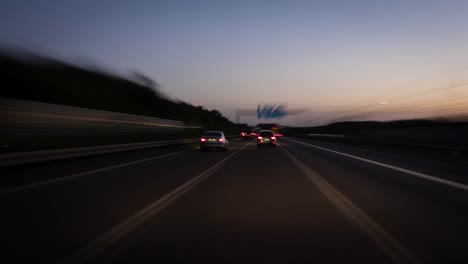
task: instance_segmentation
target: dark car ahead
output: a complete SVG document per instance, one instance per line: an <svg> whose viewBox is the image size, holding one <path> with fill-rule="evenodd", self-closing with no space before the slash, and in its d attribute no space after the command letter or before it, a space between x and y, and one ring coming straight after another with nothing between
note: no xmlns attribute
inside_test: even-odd
<svg viewBox="0 0 468 264"><path fill-rule="evenodd" d="M222 131L206 131L202 136L200 140L200 150L203 151L209 149L215 149L228 150L228 143L229 143L224 134Z"/></svg>
<svg viewBox="0 0 468 264"><path fill-rule="evenodd" d="M257 147L259 147L263 145L268 145L276 147L276 138L273 132L274 131L266 130L261 130L257 138Z"/></svg>

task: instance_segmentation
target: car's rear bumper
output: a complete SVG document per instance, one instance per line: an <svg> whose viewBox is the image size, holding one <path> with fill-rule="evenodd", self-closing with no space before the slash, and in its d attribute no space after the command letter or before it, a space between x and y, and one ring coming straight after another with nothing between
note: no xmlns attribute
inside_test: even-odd
<svg viewBox="0 0 468 264"><path fill-rule="evenodd" d="M274 141L267 142L261 141L257 141L257 144L260 145L276 145L276 142Z"/></svg>
<svg viewBox="0 0 468 264"><path fill-rule="evenodd" d="M200 148L223 148L225 147L225 143L201 143L200 146Z"/></svg>

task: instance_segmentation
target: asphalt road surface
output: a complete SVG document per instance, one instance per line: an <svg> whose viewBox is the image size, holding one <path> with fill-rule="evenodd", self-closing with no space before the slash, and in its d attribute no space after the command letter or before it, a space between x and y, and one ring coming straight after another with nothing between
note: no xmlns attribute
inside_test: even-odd
<svg viewBox="0 0 468 264"><path fill-rule="evenodd" d="M0 169L6 182L0 192L0 231L2 244L0 263L468 263L468 189L466 183L468 168L461 165L397 156L360 149L294 139L281 138L278 147L256 147L255 141L233 139L227 152L210 151L202 152L197 149L167 148L107 155L5 169Z"/></svg>

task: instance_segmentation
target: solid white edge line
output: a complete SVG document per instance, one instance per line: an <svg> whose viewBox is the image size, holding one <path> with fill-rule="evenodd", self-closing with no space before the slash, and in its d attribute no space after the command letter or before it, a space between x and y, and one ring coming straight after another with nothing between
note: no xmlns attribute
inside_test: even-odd
<svg viewBox="0 0 468 264"><path fill-rule="evenodd" d="M340 192L315 171L304 164L295 157L282 146L280 147L287 155L302 171L328 200L345 217L355 224L391 259L393 263L422 263L421 260L394 238L391 234L386 231L374 220L348 198Z"/></svg>
<svg viewBox="0 0 468 264"><path fill-rule="evenodd" d="M231 158L251 143L251 141L214 165L165 195L140 210L122 222L101 235L97 238L80 249L62 263L87 263L104 251L112 246L131 232L161 211L177 199L196 186L211 175Z"/></svg>
<svg viewBox="0 0 468 264"><path fill-rule="evenodd" d="M15 192L22 191L33 188L55 183L68 181L84 176L100 172L114 169L136 164L145 162L166 157L190 151L200 147L184 150L160 155L152 157L134 161L129 162L107 167L79 173L61 177L45 181L34 183L0 191L0 195L10 194Z"/></svg>
<svg viewBox="0 0 468 264"><path fill-rule="evenodd" d="M430 181L436 182L441 184L462 190L468 191L468 185L447 180L426 174L406 169L376 161L352 155L337 151L321 147L307 143L291 139L283 139L290 141L307 146L337 154L344 156L362 161L383 167L390 169L408 174L414 176Z"/></svg>

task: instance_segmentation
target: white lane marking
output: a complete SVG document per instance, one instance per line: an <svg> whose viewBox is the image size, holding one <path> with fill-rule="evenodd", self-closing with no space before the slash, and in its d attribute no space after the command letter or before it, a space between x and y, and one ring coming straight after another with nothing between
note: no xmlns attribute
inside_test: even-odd
<svg viewBox="0 0 468 264"><path fill-rule="evenodd" d="M285 139L286 140L291 141L300 144L319 149L330 152L348 157L369 163L390 169L408 174L414 176L427 180L439 183L448 186L466 191L468 191L468 185L447 180L426 174L414 171L383 163L371 160L356 156L337 151L325 148L295 140L291 139Z"/></svg>
<svg viewBox="0 0 468 264"><path fill-rule="evenodd" d="M281 148L289 157L317 187L328 200L337 208L340 213L353 222L389 257L393 263L422 263L422 261L401 244L392 236L387 232L370 217L357 206L350 201L346 196L341 193L316 172L301 162L281 146Z"/></svg>
<svg viewBox="0 0 468 264"><path fill-rule="evenodd" d="M1 191L0 192L1 195L10 194L16 192L21 191L50 184L61 182L72 180L80 177L96 173L114 169L145 162L166 157L171 156L196 149L199 147L186 150L179 151L161 155L143 159L129 162L116 165L108 167L98 169L84 172L54 179L35 183L30 184L14 188Z"/></svg>
<svg viewBox="0 0 468 264"><path fill-rule="evenodd" d="M87 263L130 233L138 227L154 216L177 199L196 186L211 175L231 158L251 143L249 142L236 151L206 170L180 186L142 209L119 224L115 226L79 250L69 258L64 261L64 263Z"/></svg>

